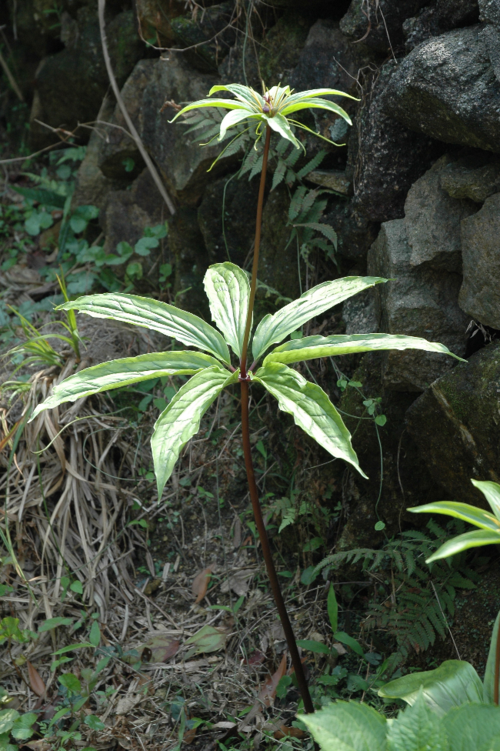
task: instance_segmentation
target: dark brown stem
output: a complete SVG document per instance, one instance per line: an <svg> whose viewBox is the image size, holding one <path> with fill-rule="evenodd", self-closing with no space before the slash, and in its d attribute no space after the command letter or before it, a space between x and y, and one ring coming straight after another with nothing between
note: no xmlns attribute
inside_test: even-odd
<svg viewBox="0 0 500 751"><path fill-rule="evenodd" d="M253 511L272 592L285 635L306 713L313 713L314 709L292 627L289 618L280 588L265 527L259 500L251 452L249 424L249 381L240 379L241 391L242 437L247 477Z"/></svg>
<svg viewBox="0 0 500 751"><path fill-rule="evenodd" d="M266 133L263 157L261 176L258 199L254 248L254 254L249 302L242 350L240 362L241 377L246 379L247 371L247 353L256 289L260 246L261 228L265 185L271 133L270 127L266 125Z"/></svg>
<svg viewBox="0 0 500 751"><path fill-rule="evenodd" d="M499 704L499 691L500 669L500 618L499 623L497 634L497 639L495 657L494 685L494 704L497 705Z"/></svg>

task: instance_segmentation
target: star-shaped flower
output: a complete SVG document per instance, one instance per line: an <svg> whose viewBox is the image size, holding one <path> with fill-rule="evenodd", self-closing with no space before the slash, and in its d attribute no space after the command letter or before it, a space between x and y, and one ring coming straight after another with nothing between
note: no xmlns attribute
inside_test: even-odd
<svg viewBox="0 0 500 751"><path fill-rule="evenodd" d="M349 115L336 103L320 98L327 96L343 96L352 99L356 98L338 90L323 88L293 93L289 86L274 86L261 95L252 88L238 84L213 86L208 96L220 91L227 91L234 95L235 99L203 99L192 103L183 108L170 122L174 122L179 116L192 110L204 107L213 107L231 110L220 123L219 142L224 138L228 129L244 121L255 122L258 130L262 124L267 125L298 148L303 146L293 133L290 123L300 128L319 135L303 124L289 117L300 110L318 108L335 113L352 125Z"/></svg>

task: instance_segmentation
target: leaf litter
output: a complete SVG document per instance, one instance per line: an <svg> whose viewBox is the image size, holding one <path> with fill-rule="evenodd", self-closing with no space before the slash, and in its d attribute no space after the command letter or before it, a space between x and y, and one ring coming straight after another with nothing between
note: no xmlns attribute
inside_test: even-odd
<svg viewBox="0 0 500 751"><path fill-rule="evenodd" d="M161 750L178 747L182 722L182 743L213 749L218 740L248 736L257 744L264 731L289 736L299 694L291 690L286 702L275 703L277 685L289 669L284 639L266 583L262 559L244 519L249 499L241 492L244 469L241 462L239 428L230 395L224 395L205 417L201 436L186 447L169 489L158 505L154 497L154 483L137 469L147 464L151 454L146 440L155 412L146 410L134 431L109 397L96 397L41 414L33 424L25 425L26 411L46 396L52 383L61 381L75 365L70 359L59 374L51 368L34 372L22 401L4 399L1 491L5 501L0 527L12 542L14 557L0 568L0 583L13 588L2 599L9 613L20 619L20 628L37 631L37 640L11 646L12 658L22 666L16 669L6 652L0 658L4 686L18 711L33 711L50 720L60 706L57 677L69 671L80 678L110 658L100 669L84 714L96 714L106 728L96 731L81 723L82 744L104 749ZM297 639L322 626L329 635L322 585L288 591L288 606L296 621ZM87 335L100 343L103 359L108 359L111 342L123 352L150 351L152 342L97 320L87 318ZM52 670L55 650L71 661ZM47 743L37 738L26 746L45 751ZM219 502L222 497L231 499L221 513ZM95 350L91 362L101 359Z"/></svg>

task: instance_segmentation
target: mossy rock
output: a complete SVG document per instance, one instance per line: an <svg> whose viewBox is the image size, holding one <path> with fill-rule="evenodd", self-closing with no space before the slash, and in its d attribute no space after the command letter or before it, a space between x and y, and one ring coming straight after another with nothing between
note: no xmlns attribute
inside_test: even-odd
<svg viewBox="0 0 500 751"><path fill-rule="evenodd" d="M289 75L299 62L300 54L305 44L310 26L310 22L299 11L288 9L269 31L261 42L262 46L259 56L259 65L262 78L268 87L274 85L281 81L287 85Z"/></svg>

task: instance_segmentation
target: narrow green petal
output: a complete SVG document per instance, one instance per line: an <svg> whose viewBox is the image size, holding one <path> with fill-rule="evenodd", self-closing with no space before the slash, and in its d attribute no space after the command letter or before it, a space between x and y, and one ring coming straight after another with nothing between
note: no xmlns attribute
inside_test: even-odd
<svg viewBox="0 0 500 751"><path fill-rule="evenodd" d="M342 91L333 89L316 89L312 90L308 90L295 93L290 96L287 103L292 103L306 99L314 97L325 96L341 96L352 99L359 102L359 99L348 94Z"/></svg>
<svg viewBox="0 0 500 751"><path fill-rule="evenodd" d="M263 116L268 125L276 132L280 134L284 138L289 141L297 148L301 147L300 143L293 133L287 120L282 115L278 114L271 117Z"/></svg>
<svg viewBox="0 0 500 751"><path fill-rule="evenodd" d="M251 109L244 103L240 102L235 102L234 100L226 99L216 99L214 100L208 99L199 100L186 106L178 112L172 120L167 122L172 123L178 118L189 111L199 108L207 107L218 108L223 108L232 110L239 109L247 109L250 113Z"/></svg>
<svg viewBox="0 0 500 751"><path fill-rule="evenodd" d="M228 113L223 119L220 125L220 134L218 140L221 141L225 136L228 129L235 126L238 123L247 119L260 119L262 115L256 114L252 114L247 111L236 110Z"/></svg>
<svg viewBox="0 0 500 751"><path fill-rule="evenodd" d="M228 85L220 85L212 87L209 93L209 96L219 91L228 91L238 98L241 101L249 103L256 111L259 103L262 107L265 103L263 97L257 92L250 87L239 84L232 84Z"/></svg>
<svg viewBox="0 0 500 751"><path fill-rule="evenodd" d="M333 102L318 100L311 100L286 106L281 112L284 117L288 117L292 113L305 109L318 108L332 112L340 116L350 125L352 125L351 117L338 105Z"/></svg>

